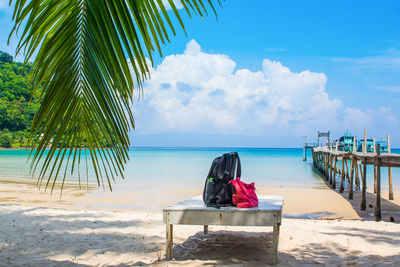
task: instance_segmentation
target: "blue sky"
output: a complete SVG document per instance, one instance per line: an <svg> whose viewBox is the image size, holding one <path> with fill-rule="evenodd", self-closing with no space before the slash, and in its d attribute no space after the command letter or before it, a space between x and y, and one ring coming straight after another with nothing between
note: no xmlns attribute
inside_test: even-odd
<svg viewBox="0 0 400 267"><path fill-rule="evenodd" d="M143 99L133 105L137 129L131 134L133 145L174 146L228 146L299 147L303 141L302 136L307 135L309 140L314 140L318 130L330 130L337 139L347 128L359 138L363 136L363 129L367 128L370 137L381 138L390 133L393 147L400 147L400 21L400 1L394 1L253 1L228 0L218 9L218 22L213 14L204 19L197 17L186 19L187 37L181 30L164 49L164 58L156 57L151 80L145 84ZM11 25L11 12L7 8L7 0L0 0L0 32L0 50L12 53L16 42L14 38L9 46L5 45Z"/></svg>

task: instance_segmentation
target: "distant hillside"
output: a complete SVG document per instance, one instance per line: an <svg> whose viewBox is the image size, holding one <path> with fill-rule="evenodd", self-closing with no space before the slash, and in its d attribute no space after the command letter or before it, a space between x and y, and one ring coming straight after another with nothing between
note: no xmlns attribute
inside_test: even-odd
<svg viewBox="0 0 400 267"><path fill-rule="evenodd" d="M0 147L20 147L27 146L27 139L32 122L33 117L39 105L37 97L33 97L31 104L29 105L32 87L29 85L28 80L29 72L32 66L31 64L24 65L23 63L13 61L13 57L5 52L0 51Z"/></svg>

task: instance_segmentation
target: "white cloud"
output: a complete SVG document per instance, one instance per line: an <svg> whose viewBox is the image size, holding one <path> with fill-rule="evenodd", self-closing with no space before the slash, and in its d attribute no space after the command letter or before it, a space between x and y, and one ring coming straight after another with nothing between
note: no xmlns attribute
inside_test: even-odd
<svg viewBox="0 0 400 267"><path fill-rule="evenodd" d="M347 129L351 129L353 133L358 133L362 135L364 129L367 129L370 137L372 136L381 137L389 133L393 133L393 130L397 129L399 125L399 121L393 113L391 107L380 107L376 109L368 109L365 111L356 108L348 107L344 110L343 121L340 128Z"/></svg>
<svg viewBox="0 0 400 267"><path fill-rule="evenodd" d="M327 81L325 74L312 72L308 70L297 73L284 66L280 62L264 59L262 69L255 72L245 69L237 69L234 61L225 55L202 52L200 45L193 40L188 43L184 53L168 56L152 71L150 80L144 84L144 98L137 105L135 109L137 132L142 133L161 133L165 132L244 135L272 135L289 136L295 134L300 136L306 134L314 135L317 130L337 128L366 127L376 122L378 114L386 114L387 120L392 122L398 122L391 112L390 108L382 108L376 111L369 110L365 111L349 107L343 109L343 103L338 99L331 99L325 89Z"/></svg>
<svg viewBox="0 0 400 267"><path fill-rule="evenodd" d="M385 70L390 70L394 68L400 68L400 51L392 48L384 51L380 51L378 55L363 57L353 58L355 57L340 57L330 58L331 61L344 64L350 65L355 70L376 70L380 69Z"/></svg>
<svg viewBox="0 0 400 267"><path fill-rule="evenodd" d="M374 123L374 116L371 115L356 108L347 107L344 113L343 126L346 128L360 131L362 129L366 128L370 128Z"/></svg>

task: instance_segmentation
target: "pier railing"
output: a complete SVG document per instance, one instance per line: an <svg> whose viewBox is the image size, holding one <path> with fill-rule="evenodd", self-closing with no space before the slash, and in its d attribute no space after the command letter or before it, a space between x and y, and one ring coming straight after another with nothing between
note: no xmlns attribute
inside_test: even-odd
<svg viewBox="0 0 400 267"><path fill-rule="evenodd" d="M317 147L320 145L317 143L305 143L304 147L309 148Z"/></svg>
<svg viewBox="0 0 400 267"><path fill-rule="evenodd" d="M313 148L318 147L319 144L317 143L308 143L306 142L303 147L303 161L306 161L307 159L307 149L309 148Z"/></svg>

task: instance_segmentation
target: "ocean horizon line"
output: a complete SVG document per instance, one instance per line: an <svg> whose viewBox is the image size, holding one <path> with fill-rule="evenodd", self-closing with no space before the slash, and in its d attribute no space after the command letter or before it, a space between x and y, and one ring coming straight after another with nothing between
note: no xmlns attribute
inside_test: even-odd
<svg viewBox="0 0 400 267"><path fill-rule="evenodd" d="M220 146L222 147L216 146L129 146L129 149L139 148L156 149L302 149L302 147L250 147L240 146L236 147L232 146Z"/></svg>
<svg viewBox="0 0 400 267"><path fill-rule="evenodd" d="M234 147L226 146L228 147L222 146L220 147L216 146L129 146L129 149L133 149L137 148L142 149L142 148L147 149L256 149L254 150L259 149L259 150L264 149L303 149L303 147L248 147L242 146ZM400 150L400 148L390 148L393 150Z"/></svg>

